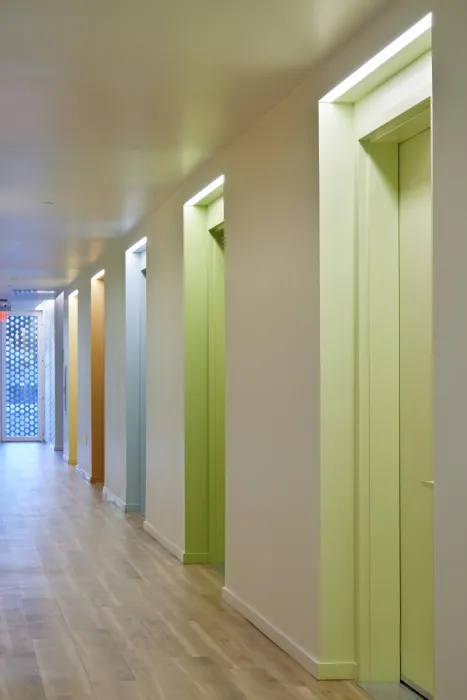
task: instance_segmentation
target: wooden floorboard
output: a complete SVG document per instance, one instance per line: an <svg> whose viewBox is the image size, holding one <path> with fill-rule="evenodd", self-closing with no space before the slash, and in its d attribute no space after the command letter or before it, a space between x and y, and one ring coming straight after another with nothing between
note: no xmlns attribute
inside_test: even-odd
<svg viewBox="0 0 467 700"><path fill-rule="evenodd" d="M102 498L102 491L86 482L47 446L30 444L2 444L0 454L0 700L264 700L361 700L369 698L352 683L319 683L221 600L222 575L207 566L183 566L143 531L140 517L124 514Z"/></svg>

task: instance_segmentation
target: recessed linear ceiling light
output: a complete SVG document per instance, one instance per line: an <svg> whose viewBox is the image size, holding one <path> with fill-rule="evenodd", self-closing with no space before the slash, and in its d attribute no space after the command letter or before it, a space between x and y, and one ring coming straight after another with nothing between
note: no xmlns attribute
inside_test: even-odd
<svg viewBox="0 0 467 700"><path fill-rule="evenodd" d="M225 180L224 175L222 175L212 182L185 203L186 206L193 206L197 204L214 191L223 185Z"/></svg>
<svg viewBox="0 0 467 700"><path fill-rule="evenodd" d="M147 241L147 237L143 237L142 239L138 241L129 248L126 252L129 253L138 253L143 251L146 247Z"/></svg>
<svg viewBox="0 0 467 700"><path fill-rule="evenodd" d="M430 13L387 46L333 89L320 100L320 102L332 103L341 97L352 88L376 70L426 32L432 27L432 13Z"/></svg>
<svg viewBox="0 0 467 700"><path fill-rule="evenodd" d="M101 270L91 277L92 282L93 281L102 279L105 275L105 269Z"/></svg>
<svg viewBox="0 0 467 700"><path fill-rule="evenodd" d="M44 295L51 295L55 294L55 290L46 290L26 289L14 289L13 292L16 295L33 295L37 294Z"/></svg>
<svg viewBox="0 0 467 700"><path fill-rule="evenodd" d="M70 293L68 298L70 299L71 298L77 297L79 292L77 291L79 290L74 290L74 291Z"/></svg>

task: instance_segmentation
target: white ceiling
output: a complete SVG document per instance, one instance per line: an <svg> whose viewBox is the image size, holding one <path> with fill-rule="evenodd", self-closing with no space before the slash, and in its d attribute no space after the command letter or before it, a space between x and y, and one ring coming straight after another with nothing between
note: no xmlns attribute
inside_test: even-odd
<svg viewBox="0 0 467 700"><path fill-rule="evenodd" d="M150 199L152 207L191 172L294 88L310 67L384 2L383 0L137 0L0 0L0 297L10 288L59 288L70 283L80 267L97 258L108 238L124 234L144 215Z"/></svg>

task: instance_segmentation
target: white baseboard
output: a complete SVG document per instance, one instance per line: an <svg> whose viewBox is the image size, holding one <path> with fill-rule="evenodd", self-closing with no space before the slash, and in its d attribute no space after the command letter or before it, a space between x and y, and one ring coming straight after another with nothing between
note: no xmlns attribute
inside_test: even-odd
<svg viewBox="0 0 467 700"><path fill-rule="evenodd" d="M103 496L105 500L107 500L117 506L121 510L125 512L126 506L125 502L113 493L108 487L104 486L103 491Z"/></svg>
<svg viewBox="0 0 467 700"><path fill-rule="evenodd" d="M145 531L147 533L160 544L175 557L182 562L184 561L184 552L172 542L167 538L155 529L146 519L143 523L143 528Z"/></svg>
<svg viewBox="0 0 467 700"><path fill-rule="evenodd" d="M91 476L83 469L78 465L76 463L76 471L82 478L88 482L92 481L91 480Z"/></svg>
<svg viewBox="0 0 467 700"><path fill-rule="evenodd" d="M117 496L106 486L104 486L103 491L103 497L107 500L115 505L121 510L128 513L133 512L140 512L140 504L129 504L125 503L122 499Z"/></svg>
<svg viewBox="0 0 467 700"><path fill-rule="evenodd" d="M239 612L266 636L302 666L317 679L319 676L319 662L301 647L287 636L255 610L228 589L224 587L222 593L224 601Z"/></svg>

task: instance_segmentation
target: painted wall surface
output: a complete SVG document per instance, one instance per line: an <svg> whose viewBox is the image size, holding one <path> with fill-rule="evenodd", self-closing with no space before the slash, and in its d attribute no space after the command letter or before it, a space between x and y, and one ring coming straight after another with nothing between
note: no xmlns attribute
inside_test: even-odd
<svg viewBox="0 0 467 700"><path fill-rule="evenodd" d="M86 275L85 281L75 285L79 290L79 296L77 301L78 315L78 417L77 450L78 465L90 478L91 476L91 384L91 293L90 276Z"/></svg>
<svg viewBox="0 0 467 700"><path fill-rule="evenodd" d="M73 465L77 465L78 449L79 397L81 392L79 388L79 364L78 360L79 350L78 329L79 331L78 311L79 301L77 297L67 299L68 314L65 329L67 332L66 340L67 354L65 358L67 362L67 397L66 406L67 414L66 418L67 432L67 439L64 450L65 454L68 458L68 462Z"/></svg>
<svg viewBox="0 0 467 700"><path fill-rule="evenodd" d="M105 483L111 492L125 503L127 502L126 469L126 431L125 418L126 414L125 393L125 259L123 242L118 242L107 250L99 268L105 268L105 374L106 397L105 406Z"/></svg>
<svg viewBox="0 0 467 700"><path fill-rule="evenodd" d="M239 140L192 177L129 236L125 246L147 235L147 496L146 519L158 536L181 552L185 551L184 488L183 203L222 172L226 176L225 209L228 249L226 258L227 418L226 586L237 601L245 603L243 610L270 631L272 627L304 654L303 660L320 657L319 621L320 513L319 382L319 265L317 100L326 91L419 17L427 5L414 1L409 8L401 2L312 76L305 84ZM108 424L107 440L120 446L124 429L118 420ZM87 275L107 265L108 256L121 249L120 241L112 243ZM108 341L107 361L118 363L122 347ZM113 463L108 463L107 479L111 478Z"/></svg>
<svg viewBox="0 0 467 700"><path fill-rule="evenodd" d="M147 424L146 521L182 554L185 550L185 502L184 417L183 280L183 203L188 199L188 195L184 197L175 196L159 209L150 224L139 233L148 236L147 257L147 354L146 372L147 392L146 398Z"/></svg>
<svg viewBox="0 0 467 700"><path fill-rule="evenodd" d="M54 402L55 406L55 450L59 451L63 450L63 443L64 439L63 430L63 389L64 339L63 331L64 321L64 293L62 293L55 299L54 310L55 342L55 398Z"/></svg>
<svg viewBox="0 0 467 700"><path fill-rule="evenodd" d="M185 513L186 532L185 539L185 561L192 563L206 563L209 559L209 489L208 410L208 252L207 207L189 206L184 209L184 317L185 369L184 373L185 385Z"/></svg>
<svg viewBox="0 0 467 700"><path fill-rule="evenodd" d="M126 502L132 509L139 510L141 498L141 461L143 456L141 450L141 422L142 418L141 405L141 328L142 324L141 311L143 300L143 283L144 279L141 269L141 253L126 252L125 257L125 306L126 336L125 341L126 351L125 356L126 368L125 372L126 392Z"/></svg>
<svg viewBox="0 0 467 700"><path fill-rule="evenodd" d="M319 564L319 266L317 184L317 105L309 99L308 87L292 95L237 144L226 163L225 216L228 247L226 261L226 588L250 616L264 619L263 627L273 625L308 657L318 657L319 642L318 599Z"/></svg>
<svg viewBox="0 0 467 700"><path fill-rule="evenodd" d="M148 352L154 363L148 374L148 519L170 540L179 542L173 532L184 530L176 475L184 439L179 388L183 379L183 364L176 354L181 318L182 225L181 212L183 201L221 173L225 173L225 214L228 244L226 260L227 420L226 586L247 613L271 633L271 625L309 657L320 658L319 620L320 497L319 452L319 279L317 99L330 87L420 16L427 5L414 3L409 7L400 5L334 59L241 139L190 181L159 210L144 232L148 235ZM169 395L172 418L169 422L164 399ZM174 506L169 517L161 517L169 502ZM149 433L156 424L157 439L151 440Z"/></svg>
<svg viewBox="0 0 467 700"><path fill-rule="evenodd" d="M466 233L467 211L467 141L465 133L465 115L467 108L467 93L465 79L467 48L464 35L467 24L467 4L462 0L439 1L433 38L433 79L434 101L433 127L434 219L434 401L435 485L435 694L436 700L448 700L465 695L465 650L467 646L467 548L465 542L467 527L466 495L467 491L467 373L466 369L467 335L465 320L465 301L467 297L467 240Z"/></svg>
<svg viewBox="0 0 467 700"><path fill-rule="evenodd" d="M64 293L63 316L63 332L62 336L63 346L63 361L60 365L63 379L63 410L62 414L63 430L63 457L67 462L69 453L68 399L69 387L69 338L68 334L69 320L69 316L68 298Z"/></svg>
<svg viewBox="0 0 467 700"><path fill-rule="evenodd" d="M139 427L140 439L140 512L145 516L146 508L146 396L147 392L146 387L146 286L146 277L143 273L146 269L146 255L145 252L140 255L142 268L141 269L141 296L140 319L140 385L141 389L140 394L140 423Z"/></svg>
<svg viewBox="0 0 467 700"><path fill-rule="evenodd" d="M148 371L147 376L147 520L164 539L184 551L183 263L182 203L221 173L226 175L225 212L229 247L226 270L227 379L227 542L226 585L249 616L293 651L302 650L306 658L320 658L319 611L320 587L319 303L318 160L317 99L433 7L425 1L392 2L386 13L311 75L307 82L245 135L194 175L126 239L126 247L143 235L148 235L147 302ZM467 394L465 312L467 253L465 234L467 177L464 117L467 99L463 74L467 56L462 32L467 22L467 8L463 0L435 0L436 20L434 35L435 401L435 487L437 648L437 700L462 697L465 689L462 652L467 642L467 557L463 534L467 529L464 495L467 491L467 472L463 466L467 458ZM85 443L89 415L88 360L80 362L80 463L88 464ZM89 307L86 288L94 266L80 290L80 349L89 353ZM107 440L120 446L125 425L116 416L108 425ZM124 254L119 241L110 243L99 264L107 268L106 256ZM106 358L119 367L122 344L112 343Z"/></svg>
<svg viewBox="0 0 467 700"><path fill-rule="evenodd" d="M44 437L46 442L54 448L55 443L55 313L54 309L55 303L52 299L43 303L42 309L44 341Z"/></svg>

